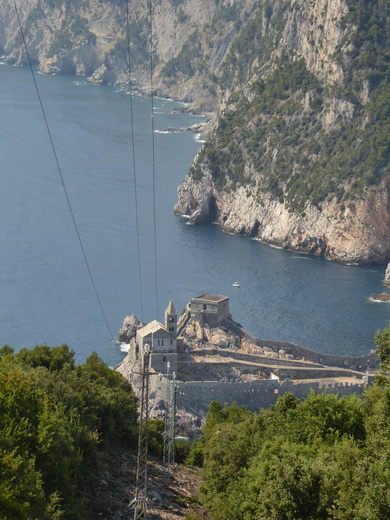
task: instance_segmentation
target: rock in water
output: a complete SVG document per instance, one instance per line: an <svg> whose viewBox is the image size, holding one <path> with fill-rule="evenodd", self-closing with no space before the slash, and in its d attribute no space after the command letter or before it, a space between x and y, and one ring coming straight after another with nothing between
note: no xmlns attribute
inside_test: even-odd
<svg viewBox="0 0 390 520"><path fill-rule="evenodd" d="M389 302L390 300L390 293L381 293L379 294L375 294L370 297L375 301L382 302Z"/></svg>
<svg viewBox="0 0 390 520"><path fill-rule="evenodd" d="M117 338L119 343L130 343L131 339L136 336L137 329L144 325L139 321L135 315L130 315L132 316L125 317L123 324L120 330L119 330Z"/></svg>

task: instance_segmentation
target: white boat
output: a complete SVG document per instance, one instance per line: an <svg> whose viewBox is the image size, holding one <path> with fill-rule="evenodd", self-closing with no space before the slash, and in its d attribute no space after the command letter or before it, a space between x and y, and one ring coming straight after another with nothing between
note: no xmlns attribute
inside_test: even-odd
<svg viewBox="0 0 390 520"><path fill-rule="evenodd" d="M235 282L231 284L233 285L231 286L236 287L240 287L240 284L237 282Z"/></svg>

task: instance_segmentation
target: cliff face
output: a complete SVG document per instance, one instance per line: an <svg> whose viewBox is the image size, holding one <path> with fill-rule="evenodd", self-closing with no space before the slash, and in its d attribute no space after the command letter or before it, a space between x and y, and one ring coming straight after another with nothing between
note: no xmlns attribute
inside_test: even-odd
<svg viewBox="0 0 390 520"><path fill-rule="evenodd" d="M390 93L386 69L388 49L385 18L389 15L389 5L380 1L371 3L349 0L292 1L260 2L259 7L233 43L218 72L226 88L221 93L216 127L199 153L186 179L178 191L177 213L189 216L192 223L216 221L226 232L250 236L281 247L318 254L347 263L384 262L390 257L390 233L389 178Z"/></svg>
<svg viewBox="0 0 390 520"><path fill-rule="evenodd" d="M230 43L238 32L242 20L247 19L256 0L196 0L159 0L153 2L152 35L147 0L129 0L128 27L126 0L84 0L80 2L70 2L66 0L25 0L17 2L23 29L31 58L44 73L61 73L84 74L92 82L105 84L128 83L128 57L127 28L129 32L133 88L144 93L150 93L150 48L153 47L153 87L157 95L193 103L193 110L214 110L217 86L214 74L224 57ZM1 2L0 7L0 45L9 63L28 64L12 2Z"/></svg>
<svg viewBox="0 0 390 520"><path fill-rule="evenodd" d="M252 191L242 186L231 192L220 191L215 189L211 176L208 172L200 181L188 176L178 190L179 201L175 207L175 212L189 217L192 224L211 222L217 222L225 232L256 238L264 242L278 247L321 255L325 257L347 263L360 263L383 262L389 257L390 247L390 214L389 181L388 177L379 187L372 187L366 190L364 199L356 201L340 215L340 204L333 200L324 202L320 208L308 204L304 214L290 212L284 204L273 198L264 198L260 205Z"/></svg>
<svg viewBox="0 0 390 520"><path fill-rule="evenodd" d="M152 32L146 0L130 0L127 19L126 0L85 0L76 3L65 0L18 0L22 24L31 58L45 72L85 74L92 83L128 83L128 55L127 28L129 33L133 89L146 94L150 92L150 51L152 47L153 87L155 94L188 102L194 111L213 111L212 130L179 191L175 212L190 216L193 223L216 221L228 232L252 236L281 247L316 253L345 262L383 262L390 258L389 168L390 94L388 71L388 24L390 5L386 0L199 0L153 0ZM26 64L26 58L12 2L2 2L0 6L0 47L9 63Z"/></svg>

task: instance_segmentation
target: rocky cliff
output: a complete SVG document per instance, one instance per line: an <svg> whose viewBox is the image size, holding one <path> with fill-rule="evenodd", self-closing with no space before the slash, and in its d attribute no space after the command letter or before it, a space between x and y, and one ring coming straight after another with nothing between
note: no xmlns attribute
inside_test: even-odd
<svg viewBox="0 0 390 520"><path fill-rule="evenodd" d="M390 256L389 178L390 92L387 75L388 47L386 20L389 14L389 4L380 1L368 3L356 0L281 1L259 3L259 7L234 41L218 72L220 81L225 87L220 93L216 127L198 154L188 175L178 190L177 213L188 216L191 223L217 222L226 232L250 236L280 247L318 254L347 263L385 262Z"/></svg>
<svg viewBox="0 0 390 520"><path fill-rule="evenodd" d="M189 102L193 111L212 111L211 132L178 193L177 213L189 216L192 223L216 221L226 232L247 235L281 247L323 255L329 258L352 263L383 262L390 259L389 160L390 111L388 24L390 6L386 0L199 0L152 0L152 18L147 0L85 0L76 3L65 0L16 0L30 57L44 73L83 73L92 83L128 83L130 63L133 89L148 94L152 86L155 94ZM10 63L25 64L26 56L12 1L0 5L0 49ZM151 82L150 65L154 74Z"/></svg>
<svg viewBox="0 0 390 520"><path fill-rule="evenodd" d="M64 0L16 0L29 52L33 62L45 73L69 73L86 75L91 82L106 84L128 83L129 55L134 89L146 94L150 92L150 52L152 48L153 86L155 94L193 103L193 110L212 111L215 106L217 90L217 79L215 72L224 58L231 42L238 33L241 26L251 14L255 0L196 0L153 0L152 5L152 17L150 17L149 2L145 0L87 0L76 2ZM28 64L13 3L9 1L0 3L0 48L6 56L6 62L17 64Z"/></svg>
<svg viewBox="0 0 390 520"><path fill-rule="evenodd" d="M192 224L211 222L217 222L226 232L255 238L272 245L297 251L316 254L347 263L359 263L382 262L390 257L390 219L389 178L385 179L379 187L367 187L363 197L351 203L341 212L339 203L334 199L323 201L319 207L306 203L304 214L290 211L283 202L265 194L260 201L253 187L238 186L234 191L216 190L211 174L207 171L199 181L189 175L178 189L178 202L175 206L176 213L187 216Z"/></svg>

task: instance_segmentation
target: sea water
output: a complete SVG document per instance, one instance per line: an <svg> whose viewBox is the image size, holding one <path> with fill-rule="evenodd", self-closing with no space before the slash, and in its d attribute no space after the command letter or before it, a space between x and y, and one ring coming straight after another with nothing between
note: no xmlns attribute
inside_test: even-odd
<svg viewBox="0 0 390 520"><path fill-rule="evenodd" d="M0 71L0 345L8 344L17 349L43 343L54 345L66 343L76 352L76 359L81 362L94 350L110 365L118 363L125 355L114 339L126 315L135 314L142 320L163 319L163 310L171 298L179 313L191 298L205 292L228 295L233 318L257 337L291 341L322 352L342 354L362 354L373 348L375 330L386 327L390 312L390 304L370 302L370 294L381 291L385 266L347 266L315 257L272 248L254 240L224 234L216 225L188 226L186 219L173 215L177 186L182 182L201 144L191 132L163 133L166 128L184 128L204 119L180 111L181 105L154 98L154 130L152 134L151 99L133 95L133 135L131 126L130 98L126 88L89 85L82 77L35 75L67 194L100 302L95 293L72 218L29 69L2 65ZM135 150L135 175L133 170L132 136ZM231 287L236 280L240 288Z"/></svg>

